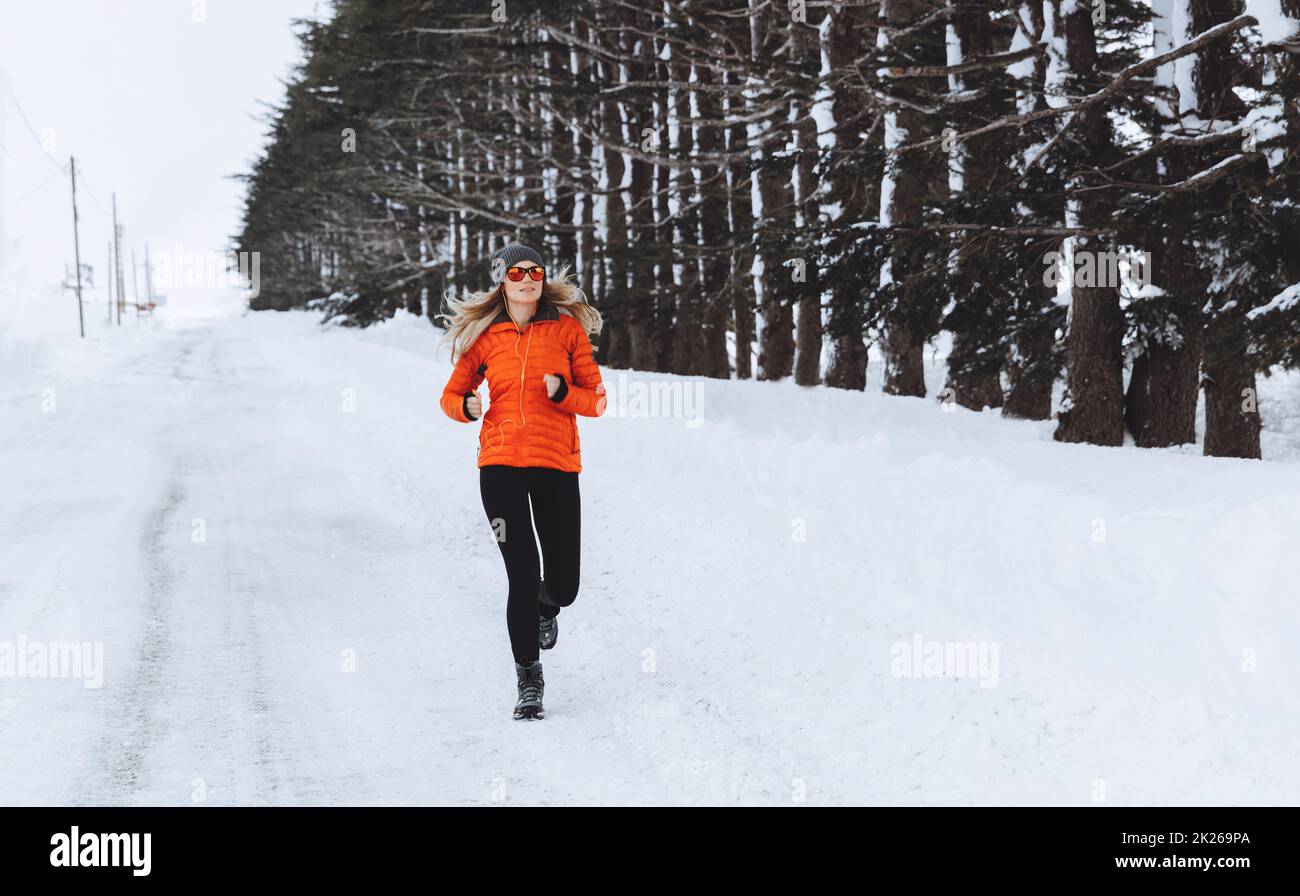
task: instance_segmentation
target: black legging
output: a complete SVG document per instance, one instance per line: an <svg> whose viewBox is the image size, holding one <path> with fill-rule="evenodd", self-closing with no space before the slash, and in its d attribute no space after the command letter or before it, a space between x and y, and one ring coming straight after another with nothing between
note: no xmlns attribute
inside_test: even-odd
<svg viewBox="0 0 1300 896"><path fill-rule="evenodd" d="M503 465L487 465L480 468L480 487L483 505L506 565L509 584L507 621L512 650L517 661L528 664L539 657L539 613L551 618L575 601L579 585L580 535L580 499L578 474L545 467L515 467ZM542 585L537 545L539 538L545 567L545 581ZM539 588L543 588L549 604L539 601ZM534 539L533 520L538 536Z"/></svg>

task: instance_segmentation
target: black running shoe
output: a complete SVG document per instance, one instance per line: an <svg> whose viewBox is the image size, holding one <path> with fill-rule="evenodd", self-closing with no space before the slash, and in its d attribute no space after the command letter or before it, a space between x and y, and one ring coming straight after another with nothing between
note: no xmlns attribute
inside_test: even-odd
<svg viewBox="0 0 1300 896"><path fill-rule="evenodd" d="M542 650L548 650L554 647L558 637L558 616L549 618L545 616L540 616L539 621L539 648Z"/></svg>
<svg viewBox="0 0 1300 896"><path fill-rule="evenodd" d="M516 664L518 687L518 701L515 707L513 717L518 720L544 719L544 712L542 701L544 684L541 661L534 661L529 665Z"/></svg>

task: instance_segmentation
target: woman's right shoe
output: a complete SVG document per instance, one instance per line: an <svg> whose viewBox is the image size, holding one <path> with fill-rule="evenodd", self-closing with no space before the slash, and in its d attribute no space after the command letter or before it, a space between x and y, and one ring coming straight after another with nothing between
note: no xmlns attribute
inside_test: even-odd
<svg viewBox="0 0 1300 896"><path fill-rule="evenodd" d="M539 616L539 648L542 650L548 650L554 647L558 637L558 615L554 617Z"/></svg>
<svg viewBox="0 0 1300 896"><path fill-rule="evenodd" d="M518 692L518 701L515 707L513 718L519 720L544 719L544 711L542 703L544 683L540 659L526 665L516 661Z"/></svg>

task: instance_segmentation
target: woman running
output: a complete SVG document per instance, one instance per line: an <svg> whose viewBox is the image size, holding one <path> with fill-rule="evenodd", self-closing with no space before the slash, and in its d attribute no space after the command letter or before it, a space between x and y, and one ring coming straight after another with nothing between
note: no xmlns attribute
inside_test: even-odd
<svg viewBox="0 0 1300 896"><path fill-rule="evenodd" d="M538 251L513 243L492 255L493 287L458 301L448 296L447 332L456 366L439 400L446 415L459 422L481 421L477 461L482 502L504 560L508 579L507 625L516 667L518 695L514 719L543 719L543 681L539 650L552 648L557 642L559 609L573 604L579 588L580 532L580 443L575 415L598 417L606 410L606 396L590 339L601 332L603 319L563 268L550 278ZM485 377L489 384L489 405L485 415L476 390ZM539 565L538 540L545 569L544 582Z"/></svg>

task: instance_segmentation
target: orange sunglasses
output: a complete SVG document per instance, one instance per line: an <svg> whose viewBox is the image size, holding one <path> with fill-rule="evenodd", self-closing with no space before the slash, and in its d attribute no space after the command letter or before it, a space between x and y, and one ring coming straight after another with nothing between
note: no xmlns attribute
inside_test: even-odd
<svg viewBox="0 0 1300 896"><path fill-rule="evenodd" d="M539 282L545 279L546 272L544 267L536 266L527 269L516 266L512 266L506 270L506 277L513 282L520 282L524 279L525 275L529 276L533 281Z"/></svg>

